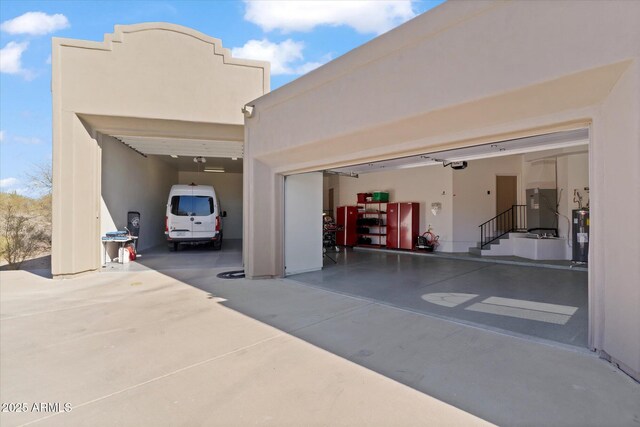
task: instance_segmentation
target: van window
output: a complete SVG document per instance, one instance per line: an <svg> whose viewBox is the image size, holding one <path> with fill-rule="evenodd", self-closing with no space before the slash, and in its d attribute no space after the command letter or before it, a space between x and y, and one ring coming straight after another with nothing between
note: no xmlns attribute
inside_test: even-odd
<svg viewBox="0 0 640 427"><path fill-rule="evenodd" d="M214 213L214 203L212 197L204 196L173 196L171 200L171 214L179 216L207 216Z"/></svg>

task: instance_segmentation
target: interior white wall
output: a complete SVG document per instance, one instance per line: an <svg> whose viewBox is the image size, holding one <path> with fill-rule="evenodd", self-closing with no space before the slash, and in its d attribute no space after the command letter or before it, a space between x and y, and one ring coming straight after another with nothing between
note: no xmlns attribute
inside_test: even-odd
<svg viewBox="0 0 640 427"><path fill-rule="evenodd" d="M514 155L469 161L467 168L463 170L453 171L453 241L453 252L466 252L471 247L475 247L480 238L480 230L478 226L482 223L491 219L497 214L496 209L496 176L501 175L513 175L518 176L518 187L521 188L522 164L521 155Z"/></svg>
<svg viewBox="0 0 640 427"><path fill-rule="evenodd" d="M571 232L572 210L579 208L578 203L573 202L573 194L574 190L578 190L583 197L583 207L586 207L589 199L589 193L584 189L589 186L589 171L588 152L574 155L558 157L558 190L560 193L558 211L560 215L558 225L559 233L559 237L567 239L566 252L566 259L572 259L572 254L571 241L572 237Z"/></svg>
<svg viewBox="0 0 640 427"><path fill-rule="evenodd" d="M323 181L323 210L328 210L329 204L329 177L327 176L323 176L322 183Z"/></svg>
<svg viewBox="0 0 640 427"><path fill-rule="evenodd" d="M532 161L527 161L523 163L523 177L524 185L521 191L526 192L526 189L536 188L545 189L551 189L556 188L556 158L545 158ZM522 194L523 200L525 195Z"/></svg>
<svg viewBox="0 0 640 427"><path fill-rule="evenodd" d="M165 243L164 227L167 199L171 186L177 182L178 176L177 170L171 166L152 156L144 157L110 136L100 135L99 141L102 153L102 169L101 173L102 189L101 218L100 222L102 235L108 231L124 228L127 224L127 212L132 211L139 211L141 216L138 250L141 251Z"/></svg>
<svg viewBox="0 0 640 427"><path fill-rule="evenodd" d="M566 239L565 256L566 259L571 259L572 255L571 250L571 227L570 223L571 219L572 199L572 191L569 184L569 156L562 156L557 158L556 164L557 166L557 179L558 201L558 232L559 237ZM526 162L523 162L523 167L526 167Z"/></svg>
<svg viewBox="0 0 640 427"><path fill-rule="evenodd" d="M572 201L573 189L588 187L588 153L580 153L525 162L523 154L469 161L466 169L457 171L434 166L361 174L359 178L339 177L339 185L335 189L338 200L336 206L356 204L358 192L370 192L376 190L389 191L391 201L415 201L421 203L421 230L425 231L430 224L440 236L440 252L465 252L479 241L480 235L478 226L496 215L496 175L514 175L518 177L518 204L524 204L526 188L556 188L556 158L558 178L557 189L562 190L559 212L566 217L571 218L571 210L578 207ZM564 238L570 237L567 221L562 215L559 219L559 235ZM443 209L436 217L431 212L432 202L443 202ZM567 243L566 259L571 259L571 248ZM325 182L325 201L328 186ZM544 157L546 152L541 152L540 157ZM442 195L442 190L448 194Z"/></svg>
<svg viewBox="0 0 640 427"><path fill-rule="evenodd" d="M329 197L329 190L333 188L334 190L333 199L333 210L332 214L335 219L336 213L336 209L339 204L339 195L340 177L337 175L330 175L325 177L324 176L323 184L324 202L323 209L328 210L330 205L331 205Z"/></svg>
<svg viewBox="0 0 640 427"><path fill-rule="evenodd" d="M440 251L451 252L453 248L452 221L453 197L452 169L437 165L433 166L421 167L363 174L358 178L340 176L338 188L333 191L337 193L337 206L348 205L356 205L358 192L388 191L390 202L416 202L420 204L420 231L424 233L431 224L433 231L440 236ZM442 203L442 209L435 217L431 211L431 204L436 202Z"/></svg>
<svg viewBox="0 0 640 427"><path fill-rule="evenodd" d="M285 222L285 271L287 275L318 270L322 268L322 233L323 221L322 216L323 180L322 171L304 174L286 176L285 181L285 198L284 202Z"/></svg>
<svg viewBox="0 0 640 427"><path fill-rule="evenodd" d="M220 201L223 210L227 212L227 217L223 219L223 231L225 239L242 239L243 213L243 175L240 173L214 173L178 171L178 184L186 184L195 183L199 185L209 185L213 186Z"/></svg>

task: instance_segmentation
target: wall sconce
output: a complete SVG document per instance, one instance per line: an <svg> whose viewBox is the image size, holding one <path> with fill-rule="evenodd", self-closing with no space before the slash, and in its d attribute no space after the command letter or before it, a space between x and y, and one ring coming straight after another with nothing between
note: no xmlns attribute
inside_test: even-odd
<svg viewBox="0 0 640 427"><path fill-rule="evenodd" d="M246 104L242 107L241 111L243 114L245 118L249 118L253 117L253 114L255 106Z"/></svg>

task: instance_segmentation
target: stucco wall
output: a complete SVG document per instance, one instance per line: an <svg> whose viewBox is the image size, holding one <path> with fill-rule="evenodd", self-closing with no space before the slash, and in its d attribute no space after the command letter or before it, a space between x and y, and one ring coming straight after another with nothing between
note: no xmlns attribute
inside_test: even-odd
<svg viewBox="0 0 640 427"><path fill-rule="evenodd" d="M127 211L138 211L141 215L140 237L138 243L138 249L142 252L146 249L165 243L164 231L167 199L171 186L177 182L178 178L177 170L154 156L143 157L112 137L102 135L99 139L102 156L102 179L101 234L118 229L123 229L127 224Z"/></svg>
<svg viewBox="0 0 640 427"><path fill-rule="evenodd" d="M590 209L592 230L589 263L597 266L595 279L599 285L590 297L595 304L599 320L603 322L604 330L599 330L602 348L626 370L640 380L640 266L640 240L632 232L634 213L640 212L640 65L637 59L625 73L602 105L602 117L594 122L594 150L591 154L590 164L594 166L590 177L591 199Z"/></svg>
<svg viewBox="0 0 640 427"><path fill-rule="evenodd" d="M196 122L243 124L244 118L239 108L252 99L268 91L268 64L232 58L228 50L222 47L221 41L188 28L162 23L148 23L134 25L116 26L114 34L106 34L104 43L54 38L52 63L62 86L58 99L68 110L89 114L129 117L139 117Z"/></svg>
<svg viewBox="0 0 640 427"><path fill-rule="evenodd" d="M241 173L207 173L187 172L181 171L178 175L178 184L186 184L195 183L201 185L212 185L215 189L223 210L227 212L227 217L223 219L223 230L225 239L242 239L243 207L243 177Z"/></svg>

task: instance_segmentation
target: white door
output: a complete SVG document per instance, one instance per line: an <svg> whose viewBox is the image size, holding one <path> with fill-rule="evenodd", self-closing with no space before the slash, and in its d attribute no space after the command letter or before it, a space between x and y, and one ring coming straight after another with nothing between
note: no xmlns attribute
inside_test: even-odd
<svg viewBox="0 0 640 427"><path fill-rule="evenodd" d="M170 209L171 219L169 225L170 238L192 238L192 222L191 218L192 204L192 194L179 194L172 196L170 201L171 205L171 211Z"/></svg>
<svg viewBox="0 0 640 427"><path fill-rule="evenodd" d="M192 202L193 205L192 210L193 224L192 229L194 238L209 238L215 235L215 218L218 212L214 212L215 204L212 196L200 195L193 195Z"/></svg>
<svg viewBox="0 0 640 427"><path fill-rule="evenodd" d="M323 220L322 216L323 188L322 172L314 172L285 177L285 207L284 211L285 233L285 271L286 275L318 270L322 268L322 244Z"/></svg>

